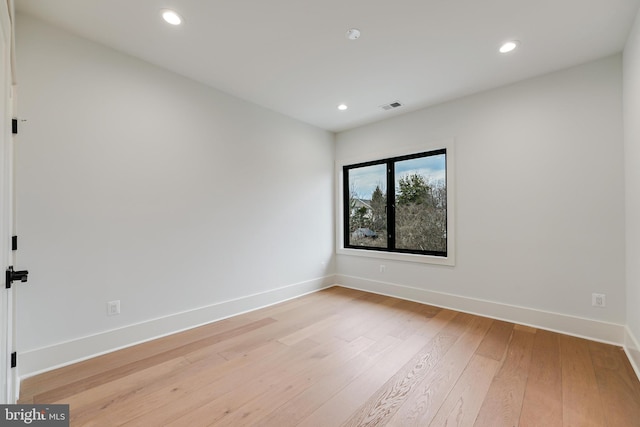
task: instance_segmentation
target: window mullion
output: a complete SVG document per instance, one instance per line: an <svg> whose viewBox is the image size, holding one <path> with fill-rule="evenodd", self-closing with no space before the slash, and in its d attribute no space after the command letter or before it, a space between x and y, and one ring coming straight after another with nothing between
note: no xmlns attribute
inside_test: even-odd
<svg viewBox="0 0 640 427"><path fill-rule="evenodd" d="M387 163L387 216L388 250L395 250L396 245L395 242L395 168L394 162L390 159Z"/></svg>

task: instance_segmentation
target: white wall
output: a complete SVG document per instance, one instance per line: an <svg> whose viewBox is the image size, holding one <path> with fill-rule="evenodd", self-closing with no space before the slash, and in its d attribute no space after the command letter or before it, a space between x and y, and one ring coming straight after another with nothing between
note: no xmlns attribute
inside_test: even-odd
<svg viewBox="0 0 640 427"><path fill-rule="evenodd" d="M337 269L342 281L363 288L405 295L417 295L416 289L430 292L422 295L442 301L456 301L438 294L443 293L497 303L490 310L504 304L538 311L562 314L565 319L572 316L619 325L613 329L614 336L626 322L625 280L624 193L622 114L622 63L620 54L591 63L518 83L338 134L336 148L337 161L369 154L375 159L376 153L454 138L456 154L456 264L453 268L413 263L386 261L341 255L337 256ZM590 295L594 292L607 294L607 308L592 308ZM483 304L472 304L461 308L483 312ZM621 341L621 336L597 337L604 340ZM386 263L386 271L382 274L378 266ZM500 313L490 311L482 313L501 317ZM586 324L584 335L589 335L590 324Z"/></svg>
<svg viewBox="0 0 640 427"><path fill-rule="evenodd" d="M325 285L333 279L333 181L334 135L238 99L52 27L26 16L20 16L17 25L17 43L21 117L28 120L20 129L17 165L17 212L20 240L20 266L30 269L29 283L20 288L18 312L18 349L31 364L22 373L44 368L108 348L89 348L57 354L64 343L130 325L295 284L311 284L277 294L284 298ZM106 317L106 302L121 299L122 315ZM120 339L109 345L127 344ZM257 303L273 302L267 297Z"/></svg>
<svg viewBox="0 0 640 427"><path fill-rule="evenodd" d="M637 371L640 375L640 304L640 118L640 10L624 51L624 133L626 201L626 246L627 322L630 335L627 340L627 344L631 357L635 362Z"/></svg>

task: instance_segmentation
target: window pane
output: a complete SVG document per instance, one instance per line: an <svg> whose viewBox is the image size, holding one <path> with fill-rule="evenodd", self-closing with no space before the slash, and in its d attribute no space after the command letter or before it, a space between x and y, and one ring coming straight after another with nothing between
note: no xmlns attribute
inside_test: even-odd
<svg viewBox="0 0 640 427"><path fill-rule="evenodd" d="M446 219L446 154L434 155L395 162L395 175L394 180L396 189L395 212L396 249L443 253L447 252L446 237L447 224Z"/></svg>
<svg viewBox="0 0 640 427"><path fill-rule="evenodd" d="M387 248L386 203L386 164L380 164L374 165L354 168L348 170L349 197L349 205L348 244L352 246Z"/></svg>

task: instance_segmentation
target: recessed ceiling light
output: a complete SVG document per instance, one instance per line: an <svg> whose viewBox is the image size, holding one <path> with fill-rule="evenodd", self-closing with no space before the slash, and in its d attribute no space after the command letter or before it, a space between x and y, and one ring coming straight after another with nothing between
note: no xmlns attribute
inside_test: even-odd
<svg viewBox="0 0 640 427"><path fill-rule="evenodd" d="M181 16L176 12L172 10L167 9L163 9L165 10L162 10L162 16L164 20L168 23L172 25L179 25L181 24L183 20Z"/></svg>
<svg viewBox="0 0 640 427"><path fill-rule="evenodd" d="M513 51L514 50L518 47L519 43L518 41L512 40L514 41L509 41L504 43L499 49L499 52L505 54L503 53L508 53Z"/></svg>
<svg viewBox="0 0 640 427"><path fill-rule="evenodd" d="M350 28L346 33L346 37L350 40L355 40L359 38L361 34L360 30L359 30L355 28Z"/></svg>
<svg viewBox="0 0 640 427"><path fill-rule="evenodd" d="M338 110L343 111L348 109L348 106L345 104L341 104L337 106Z"/></svg>

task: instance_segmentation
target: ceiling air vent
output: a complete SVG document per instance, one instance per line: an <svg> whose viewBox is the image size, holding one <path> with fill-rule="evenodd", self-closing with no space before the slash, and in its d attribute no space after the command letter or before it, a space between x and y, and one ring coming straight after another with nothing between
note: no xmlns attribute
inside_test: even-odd
<svg viewBox="0 0 640 427"><path fill-rule="evenodd" d="M396 101L394 102L380 106L383 110L390 110L401 107L403 105L398 101Z"/></svg>

